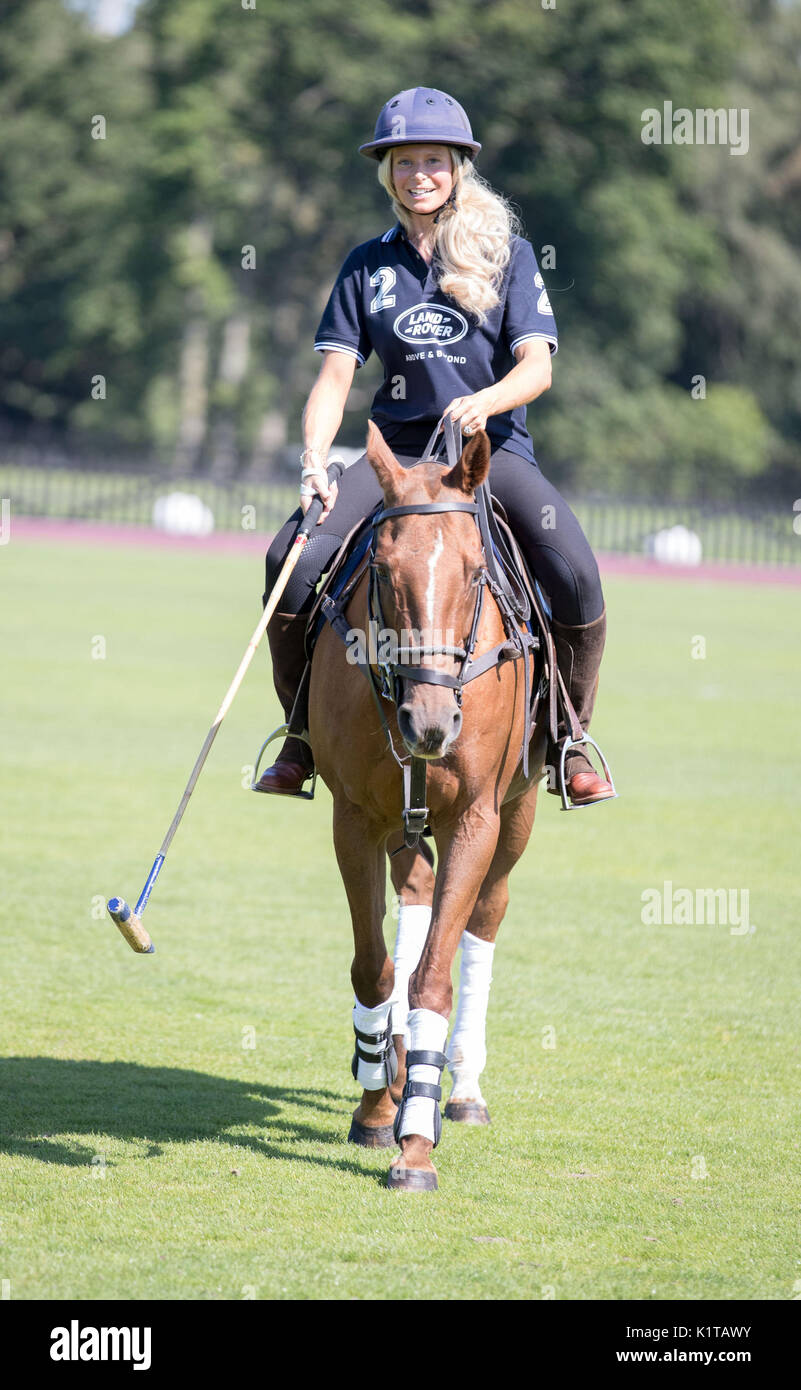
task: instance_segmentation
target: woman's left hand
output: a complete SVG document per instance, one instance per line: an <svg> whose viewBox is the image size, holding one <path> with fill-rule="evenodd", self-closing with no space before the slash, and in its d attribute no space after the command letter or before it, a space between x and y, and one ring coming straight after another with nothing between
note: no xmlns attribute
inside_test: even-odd
<svg viewBox="0 0 801 1390"><path fill-rule="evenodd" d="M482 390L472 395L459 397L453 399L442 414L450 415L454 422L460 422L463 434L471 434L479 430L485 429L488 416L493 413L491 393L487 390Z"/></svg>

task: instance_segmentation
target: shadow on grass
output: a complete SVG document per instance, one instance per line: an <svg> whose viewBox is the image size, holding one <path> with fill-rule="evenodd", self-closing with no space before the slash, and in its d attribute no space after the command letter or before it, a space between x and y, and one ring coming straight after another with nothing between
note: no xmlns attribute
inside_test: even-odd
<svg viewBox="0 0 801 1390"><path fill-rule="evenodd" d="M104 1139L116 1139L145 1145L144 1159L161 1155L164 1144L212 1141L228 1147L244 1148L265 1157L347 1171L376 1180L376 1170L360 1161L363 1152L354 1146L348 1159L326 1152L309 1152L305 1146L336 1147L345 1141L350 1121L348 1095L327 1090L277 1087L256 1081L233 1080L193 1071L123 1062L58 1059L47 1057L0 1057L0 1094L2 1101L0 1152L29 1157L50 1164L84 1166L99 1162ZM293 1112L299 1107L316 1114L296 1118ZM235 1133L242 1128L259 1130L260 1134ZM92 1136L89 1145L74 1136ZM323 1127L329 1115L331 1127Z"/></svg>

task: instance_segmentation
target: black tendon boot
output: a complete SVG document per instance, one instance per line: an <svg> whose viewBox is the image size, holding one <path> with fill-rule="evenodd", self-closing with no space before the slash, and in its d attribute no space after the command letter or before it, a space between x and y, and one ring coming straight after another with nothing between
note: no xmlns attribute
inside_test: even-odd
<svg viewBox="0 0 801 1390"><path fill-rule="evenodd" d="M588 731L597 692L598 674L606 636L606 608L598 619L588 624L571 627L552 621L551 625L559 670L583 731ZM565 762L565 780L568 796L573 805L586 805L616 796L614 787L596 771L582 746L567 751ZM556 747L549 741L547 762L558 771L560 761L562 741L570 732L561 719L558 727L559 743ZM560 796L559 778L549 778L548 791Z"/></svg>
<svg viewBox="0 0 801 1390"><path fill-rule="evenodd" d="M306 663L304 637L309 615L302 613L298 615L275 613L267 629L272 660L275 689L288 723ZM262 774L254 789L260 792L287 795L298 795L314 770L313 758L309 746L297 738L287 737L273 765Z"/></svg>

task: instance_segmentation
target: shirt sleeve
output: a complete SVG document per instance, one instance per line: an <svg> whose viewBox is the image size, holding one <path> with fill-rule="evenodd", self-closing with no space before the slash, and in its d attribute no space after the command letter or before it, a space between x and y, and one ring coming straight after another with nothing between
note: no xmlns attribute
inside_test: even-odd
<svg viewBox="0 0 801 1390"><path fill-rule="evenodd" d="M550 345L551 354L556 354L558 343L555 319L531 243L520 238L512 255L503 324L503 331L510 353L514 354L516 347L522 343L532 339L545 339Z"/></svg>
<svg viewBox="0 0 801 1390"><path fill-rule="evenodd" d="M361 284L362 258L355 252L351 252L342 266L315 335L314 347L315 351L323 352L331 350L345 353L356 357L357 367L364 365L372 350L364 315Z"/></svg>

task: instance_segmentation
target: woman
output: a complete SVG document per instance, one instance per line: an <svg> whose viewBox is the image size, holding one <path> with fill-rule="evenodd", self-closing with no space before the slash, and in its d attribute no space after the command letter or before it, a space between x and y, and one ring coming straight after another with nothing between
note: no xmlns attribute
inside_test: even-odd
<svg viewBox="0 0 801 1390"><path fill-rule="evenodd" d="M375 349L385 369L385 379L372 404L371 417L401 463L418 461L438 420L448 411L465 433L486 429L492 445L490 486L505 509L518 545L551 600L558 663L583 729L588 729L607 624L596 561L572 511L539 471L526 427L526 405L549 388L557 337L554 319L531 244L516 234L519 224L510 206L477 175L472 161L479 150L464 110L452 97L435 89L417 88L398 93L382 109L373 138L359 152L379 161L378 179L390 198L398 221L392 229L352 250L343 265L318 328L314 349L324 354L322 370L305 406L300 508L278 533L267 555L267 599L301 518L316 493L325 501L322 519L306 545L268 630L277 693L288 718L304 665L304 630L317 585L348 531L381 500L381 490L365 454L345 472L338 487L327 483L326 458L340 425L355 371ZM287 739L273 767L260 778L258 791L297 795L313 769L310 751L300 740ZM587 804L614 796L613 787L596 773L581 748L566 755L566 783L572 804ZM559 749L549 748L548 763L558 765ZM559 794L554 776L548 789Z"/></svg>

